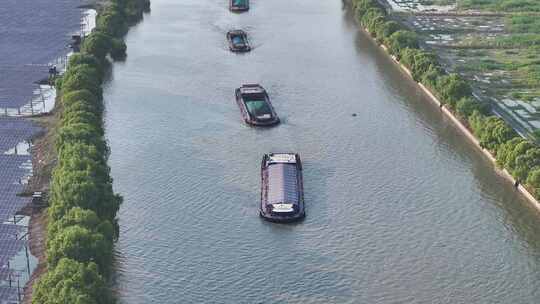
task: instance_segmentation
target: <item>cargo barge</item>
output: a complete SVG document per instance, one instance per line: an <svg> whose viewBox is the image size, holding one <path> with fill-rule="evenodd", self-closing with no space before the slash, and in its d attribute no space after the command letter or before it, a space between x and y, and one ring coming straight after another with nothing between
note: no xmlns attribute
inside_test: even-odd
<svg viewBox="0 0 540 304"><path fill-rule="evenodd" d="M271 103L268 95L265 89L261 86L257 84L246 84L239 88L237 88L235 92L237 105L239 106L242 115L245 122L248 124L256 126L270 126L278 124L280 120L275 111Z"/></svg>
<svg viewBox="0 0 540 304"><path fill-rule="evenodd" d="M229 5L229 7L230 11L235 12L245 12L249 10L249 0L230 0Z"/></svg>
<svg viewBox="0 0 540 304"><path fill-rule="evenodd" d="M260 215L264 219L275 222L291 222L303 219L305 215L302 169L301 161L298 154L290 153L271 153L264 155L261 165L261 192Z"/></svg>
<svg viewBox="0 0 540 304"><path fill-rule="evenodd" d="M232 30L227 33L227 39L229 43L229 47L232 52L249 52L251 49L247 36L247 33L242 30Z"/></svg>

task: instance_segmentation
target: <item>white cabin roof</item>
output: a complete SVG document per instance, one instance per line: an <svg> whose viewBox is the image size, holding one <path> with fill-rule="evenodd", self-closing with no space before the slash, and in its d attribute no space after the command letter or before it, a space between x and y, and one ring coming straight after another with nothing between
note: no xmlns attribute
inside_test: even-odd
<svg viewBox="0 0 540 304"><path fill-rule="evenodd" d="M274 154L270 154L269 157L269 163L290 163L295 164L296 162L296 156L295 154L281 153L278 153Z"/></svg>

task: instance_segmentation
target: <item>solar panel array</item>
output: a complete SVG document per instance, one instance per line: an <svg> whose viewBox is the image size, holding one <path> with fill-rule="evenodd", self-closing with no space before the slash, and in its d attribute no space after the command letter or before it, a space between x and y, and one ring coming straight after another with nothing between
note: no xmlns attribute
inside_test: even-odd
<svg viewBox="0 0 540 304"><path fill-rule="evenodd" d="M12 303L11 301L17 302L18 300L18 291L16 287L2 286L0 286L0 299L1 299L7 303Z"/></svg>
<svg viewBox="0 0 540 304"><path fill-rule="evenodd" d="M10 278L14 278L18 275L14 271L6 267L7 268L4 268L0 269L0 280L9 280Z"/></svg>
<svg viewBox="0 0 540 304"><path fill-rule="evenodd" d="M18 282L20 269L10 269L10 262L27 246L24 236L27 228L12 223L15 214L31 202L31 198L19 196L32 172L32 159L28 151L21 151L30 145L24 144L43 129L28 120L4 117L6 116L32 114L34 109L27 109L31 101L40 92L38 82L48 77L48 69L51 64L58 64L58 58L63 58L70 50L68 46L72 35L80 31L81 23L81 10L79 6L88 2L84 0L1 0L0 11L1 28L0 45L0 218L0 303L18 302L19 298Z"/></svg>
<svg viewBox="0 0 540 304"><path fill-rule="evenodd" d="M48 64L69 51L68 44L70 40L70 35L77 32L80 28L81 10L77 7L85 2L81 1L65 0L3 0L0 9L0 18L2 25L2 34L0 41L0 96L0 107L19 108L30 101L37 86L36 82L48 77Z"/></svg>
<svg viewBox="0 0 540 304"><path fill-rule="evenodd" d="M31 138L36 134L41 131L41 128L27 120L16 118L0 118L0 154L3 154L7 151L14 148L18 144Z"/></svg>
<svg viewBox="0 0 540 304"><path fill-rule="evenodd" d="M295 164L289 164L277 163L275 164L271 164L268 168L268 185L269 189L268 198L268 203L272 204L283 203L298 204L299 202L297 178L297 170Z"/></svg>
<svg viewBox="0 0 540 304"><path fill-rule="evenodd" d="M0 244L0 280L5 283L0 284L0 302L5 301L18 301L19 293L20 290L16 288L19 276L17 272L10 268L9 262L24 249L28 242L22 237L25 233L26 228L20 225L11 224L7 222L13 221L15 214L31 202L31 198L27 197L23 197L19 195L25 188L26 182L32 173L32 157L28 151L18 151L15 154L15 147L20 146L20 142L28 142L34 136L42 130L39 126L28 120L17 118L0 118L0 224ZM29 145L21 145L24 147L29 147Z"/></svg>

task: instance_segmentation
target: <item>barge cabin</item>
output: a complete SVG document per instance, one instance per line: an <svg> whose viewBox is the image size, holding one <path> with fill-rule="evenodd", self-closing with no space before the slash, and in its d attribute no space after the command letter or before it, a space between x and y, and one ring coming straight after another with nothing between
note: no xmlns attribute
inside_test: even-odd
<svg viewBox="0 0 540 304"><path fill-rule="evenodd" d="M279 123L280 121L271 103L268 95L265 89L261 86L257 84L246 84L239 88L237 88L235 93L236 97L236 101L239 107L244 120L248 124L256 126L271 126Z"/></svg>
<svg viewBox="0 0 540 304"><path fill-rule="evenodd" d="M229 43L229 47L231 51L236 52L249 52L251 49L247 36L246 32L242 30L232 30L227 33L227 38Z"/></svg>
<svg viewBox="0 0 540 304"><path fill-rule="evenodd" d="M300 158L298 154L290 153L272 153L264 155L261 166L261 195L260 216L270 221L277 222L290 222L303 219L305 215L303 187L302 167Z"/></svg>
<svg viewBox="0 0 540 304"><path fill-rule="evenodd" d="M244 12L249 10L249 0L230 0L229 7L230 11L235 12Z"/></svg>

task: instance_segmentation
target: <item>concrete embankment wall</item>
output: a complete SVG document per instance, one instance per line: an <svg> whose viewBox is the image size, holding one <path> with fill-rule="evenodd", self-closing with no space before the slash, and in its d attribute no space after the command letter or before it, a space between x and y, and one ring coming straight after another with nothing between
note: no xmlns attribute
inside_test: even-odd
<svg viewBox="0 0 540 304"><path fill-rule="evenodd" d="M481 147L479 140L474 135L456 116L456 115L443 105L439 99L426 87L421 83L416 82L413 78L410 70L396 59L395 56L391 55L388 50L384 45L380 44L371 36L367 30L361 26L359 26L362 31L368 36L369 36L371 41L385 52L391 59L408 77L412 81L418 84L419 88L426 94L433 103L440 107L442 111L474 145L492 162L494 170L513 184L517 183L512 175L505 169L499 169L496 164L496 160L493 154L489 151ZM540 212L540 202L521 184L516 189Z"/></svg>

